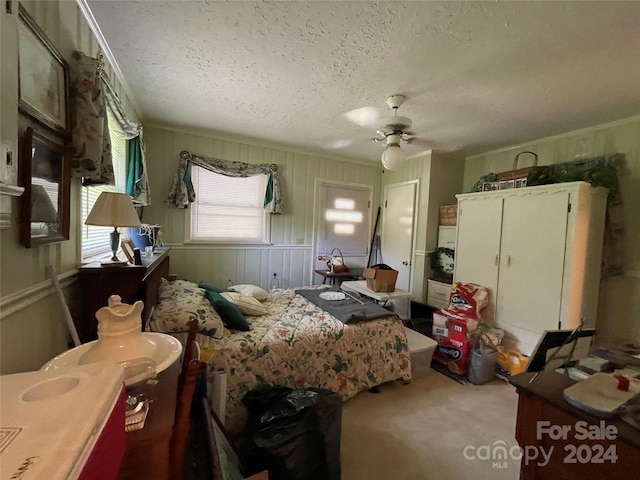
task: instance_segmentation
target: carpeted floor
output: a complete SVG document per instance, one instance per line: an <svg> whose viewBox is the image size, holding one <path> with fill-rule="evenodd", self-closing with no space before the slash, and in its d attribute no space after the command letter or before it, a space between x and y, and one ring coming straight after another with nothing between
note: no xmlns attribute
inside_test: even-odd
<svg viewBox="0 0 640 480"><path fill-rule="evenodd" d="M508 449L518 445L514 438L517 403L516 389L503 381L496 379L485 385L463 385L432 369L428 373L406 385L396 382L382 385L378 394L363 392L344 403L343 409L341 450L342 480L488 480L517 479L519 475L519 462L515 460L500 461L500 467L491 460L477 459L496 445L505 445ZM476 449L483 446L477 454Z"/></svg>
<svg viewBox="0 0 640 480"><path fill-rule="evenodd" d="M485 385L462 384L430 368L426 374L405 385L398 381L382 385L378 389L379 393L363 392L343 404L341 438L341 480L516 480L519 475L519 461L512 459L498 462L501 466L495 465L495 460L474 458L491 451L494 446L503 445L508 449L517 445L514 437L517 402L516 390L504 381L496 379ZM187 480L211 479L207 442L202 419L198 418L192 425L192 439L187 461Z"/></svg>

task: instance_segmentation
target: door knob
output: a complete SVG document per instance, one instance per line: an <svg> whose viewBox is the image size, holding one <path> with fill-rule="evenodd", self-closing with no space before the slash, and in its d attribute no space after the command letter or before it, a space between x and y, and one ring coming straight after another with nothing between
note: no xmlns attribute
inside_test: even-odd
<svg viewBox="0 0 640 480"><path fill-rule="evenodd" d="M406 266L410 265L409 264L409 262L407 261L403 261L402 264Z"/></svg>

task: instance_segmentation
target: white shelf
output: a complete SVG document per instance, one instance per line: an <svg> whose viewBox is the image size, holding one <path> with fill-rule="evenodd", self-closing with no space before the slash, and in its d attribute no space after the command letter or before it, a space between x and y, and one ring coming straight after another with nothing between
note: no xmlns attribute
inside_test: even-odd
<svg viewBox="0 0 640 480"><path fill-rule="evenodd" d="M2 195L15 196L21 196L24 191L24 187L20 187L16 185L11 185L0 182L0 194Z"/></svg>

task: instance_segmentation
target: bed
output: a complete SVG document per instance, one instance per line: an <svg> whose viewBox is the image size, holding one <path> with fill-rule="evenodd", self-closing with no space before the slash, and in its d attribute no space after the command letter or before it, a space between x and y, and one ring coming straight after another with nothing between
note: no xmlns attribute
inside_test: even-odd
<svg viewBox="0 0 640 480"><path fill-rule="evenodd" d="M241 331L225 328L221 331L212 328L202 314L209 300L195 300L197 307L174 306L173 319L177 316L177 308L194 311L190 316L197 316L201 322L201 332L196 338L202 350L201 358L207 359L207 375L208 391L211 395L221 371L225 373L226 387L225 426L231 434L239 432L244 424L246 414L242 401L245 394L253 389L269 386L283 386L293 388L317 387L337 392L344 401L360 392L386 382L398 380L407 382L411 380L411 367L406 335L401 319L390 312L381 317L365 321L354 319L344 322L303 296L305 291L329 288L325 286L296 289L278 289L267 292L260 303L267 313L259 316L246 315L251 330ZM173 326L151 320L149 330L168 331L184 342L186 335ZM172 298L177 301L192 293L180 287ZM192 284L187 290L195 290L198 285ZM158 302L163 303L162 294Z"/></svg>

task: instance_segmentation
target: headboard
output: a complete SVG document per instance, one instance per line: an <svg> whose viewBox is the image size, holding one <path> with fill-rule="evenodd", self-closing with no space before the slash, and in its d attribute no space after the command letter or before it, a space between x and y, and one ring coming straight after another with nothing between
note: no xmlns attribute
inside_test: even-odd
<svg viewBox="0 0 640 480"><path fill-rule="evenodd" d="M144 303L144 309L142 315L142 322L143 328L145 328L154 309L158 302L158 289L162 278L168 279L169 275L169 258L168 254L163 254L156 266L152 264L153 268L151 268L142 280L142 299Z"/></svg>

